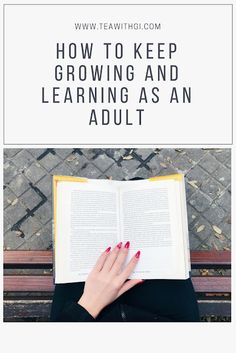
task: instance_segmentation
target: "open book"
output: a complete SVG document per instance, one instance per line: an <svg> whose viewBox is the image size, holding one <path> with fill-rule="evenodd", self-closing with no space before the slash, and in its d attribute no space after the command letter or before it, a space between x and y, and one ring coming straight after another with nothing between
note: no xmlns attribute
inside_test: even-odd
<svg viewBox="0 0 236 353"><path fill-rule="evenodd" d="M130 248L127 262L136 251L141 250L140 260L130 278L155 279L185 279L189 277L190 265L188 231L184 177L181 173L173 175L156 177L145 180L127 181L96 180L66 176L53 176L54 202L54 273L55 283L64 283L85 281L100 254L109 246L113 247L119 242L130 241Z"/></svg>

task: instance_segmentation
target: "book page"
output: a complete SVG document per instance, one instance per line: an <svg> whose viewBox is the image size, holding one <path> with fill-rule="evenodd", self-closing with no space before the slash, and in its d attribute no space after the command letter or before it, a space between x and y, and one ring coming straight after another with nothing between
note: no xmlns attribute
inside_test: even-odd
<svg viewBox="0 0 236 353"><path fill-rule="evenodd" d="M55 247L56 259L56 283L84 281L95 263L100 253L105 250L108 246L113 246L119 241L118 202L118 193L109 181L104 182L102 181L89 180L89 182L59 182L57 186L57 213L56 236Z"/></svg>
<svg viewBox="0 0 236 353"><path fill-rule="evenodd" d="M131 257L137 250L141 250L141 256L139 262L130 278L141 278L145 279L160 278L185 278L186 274L185 267L185 256L182 227L182 223L179 181L171 180L152 182L146 180L144 181L134 181L125 183L121 190L120 196L121 210L121 231L123 242L129 240L131 244L128 262Z"/></svg>

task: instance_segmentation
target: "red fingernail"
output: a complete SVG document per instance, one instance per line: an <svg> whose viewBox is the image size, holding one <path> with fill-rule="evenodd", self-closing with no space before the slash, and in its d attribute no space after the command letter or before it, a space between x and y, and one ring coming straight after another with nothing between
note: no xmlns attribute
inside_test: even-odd
<svg viewBox="0 0 236 353"><path fill-rule="evenodd" d="M110 245L105 251L107 254L111 249Z"/></svg>
<svg viewBox="0 0 236 353"><path fill-rule="evenodd" d="M131 242L127 241L124 247L128 249L130 245L130 243Z"/></svg>
<svg viewBox="0 0 236 353"><path fill-rule="evenodd" d="M122 242L121 242L117 244L117 248L119 248L120 249L122 245Z"/></svg>
<svg viewBox="0 0 236 353"><path fill-rule="evenodd" d="M138 251L137 252L135 255L136 258L139 258L141 253L142 252Z"/></svg>

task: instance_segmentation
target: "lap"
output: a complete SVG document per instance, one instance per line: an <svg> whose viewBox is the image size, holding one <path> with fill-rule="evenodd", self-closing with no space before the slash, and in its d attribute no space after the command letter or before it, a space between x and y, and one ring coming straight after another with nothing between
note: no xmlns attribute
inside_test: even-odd
<svg viewBox="0 0 236 353"><path fill-rule="evenodd" d="M135 306L148 311L154 312L163 317L168 317L175 321L199 321L198 305L191 279L185 280L147 280L143 283L134 287L131 291L126 292L120 299L126 304Z"/></svg>
<svg viewBox="0 0 236 353"><path fill-rule="evenodd" d="M154 313L162 317L167 317L174 321L199 321L198 307L195 293L192 284L191 279L186 280L147 280L142 283L137 285L122 295L118 300L119 303L138 308L145 311ZM84 286L84 282L74 283L56 285L54 294L52 310L54 313L62 310L66 301L71 300L78 301L83 292ZM106 311L109 311L109 308L113 305L106 307Z"/></svg>

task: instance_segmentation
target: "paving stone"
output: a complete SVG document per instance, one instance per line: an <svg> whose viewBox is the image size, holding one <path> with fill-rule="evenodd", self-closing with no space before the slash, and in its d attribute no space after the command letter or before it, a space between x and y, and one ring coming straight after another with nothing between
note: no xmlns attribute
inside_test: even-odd
<svg viewBox="0 0 236 353"><path fill-rule="evenodd" d="M231 157L225 162L225 166L230 169L231 169Z"/></svg>
<svg viewBox="0 0 236 353"><path fill-rule="evenodd" d="M3 228L4 234L11 228L12 224L12 223L7 216L6 211L4 214L3 224Z"/></svg>
<svg viewBox="0 0 236 353"><path fill-rule="evenodd" d="M189 234L189 240L190 248L191 250L195 250L200 246L201 242L200 238L195 234L190 231Z"/></svg>
<svg viewBox="0 0 236 353"><path fill-rule="evenodd" d="M230 239L231 233L231 223L228 222L226 218L225 220L223 220L220 224L219 222L218 227L222 230L222 234L226 236L226 237Z"/></svg>
<svg viewBox="0 0 236 353"><path fill-rule="evenodd" d="M73 171L69 165L65 162L62 162L64 163L58 165L58 166L51 170L50 174L53 175L67 175L72 176L74 172ZM78 171L78 166L77 169Z"/></svg>
<svg viewBox="0 0 236 353"><path fill-rule="evenodd" d="M45 250L44 244L40 236L36 234L40 233L39 232L33 235L29 238L24 243L19 246L19 250L36 250L34 249L41 250Z"/></svg>
<svg viewBox="0 0 236 353"><path fill-rule="evenodd" d="M124 149L104 149L104 152L111 158L116 161L120 160L120 158L124 155L126 150Z"/></svg>
<svg viewBox="0 0 236 353"><path fill-rule="evenodd" d="M52 241L53 237L52 230L52 222L50 221L39 231L41 240L43 244L43 249L48 249L52 248Z"/></svg>
<svg viewBox="0 0 236 353"><path fill-rule="evenodd" d="M211 203L212 202L210 198L204 195L201 191L197 190L192 196L189 201L190 205L194 207L198 212L203 212L208 208L210 207Z"/></svg>
<svg viewBox="0 0 236 353"><path fill-rule="evenodd" d="M25 208L27 208L31 210L36 206L42 201L41 197L36 193L36 191L31 188L30 189L26 191L22 196L21 194L21 201L25 206Z"/></svg>
<svg viewBox="0 0 236 353"><path fill-rule="evenodd" d="M115 163L105 172L105 175L107 178L112 177L113 180L123 180L125 177L124 173L123 168L119 166Z"/></svg>
<svg viewBox="0 0 236 353"><path fill-rule="evenodd" d="M7 187L5 187L4 190L4 209L10 205L16 198L16 195Z"/></svg>
<svg viewBox="0 0 236 353"><path fill-rule="evenodd" d="M193 224L191 229L193 234L198 236L198 237L201 241L205 241L209 236L212 232L212 228L210 223L204 218L203 217L199 217Z"/></svg>
<svg viewBox="0 0 236 353"><path fill-rule="evenodd" d="M16 234L14 231L10 231L10 229L8 232L4 234L4 249L7 250L15 250L19 248L25 241L25 239L18 236Z"/></svg>
<svg viewBox="0 0 236 353"><path fill-rule="evenodd" d="M153 149L148 149L142 148L144 149L139 148L141 149L135 149L135 153L143 160L146 160L152 153L153 155Z"/></svg>
<svg viewBox="0 0 236 353"><path fill-rule="evenodd" d="M197 186L200 187L209 179L209 174L202 169L202 168L197 165L194 168L189 171L186 175L187 180L190 181L197 181Z"/></svg>
<svg viewBox="0 0 236 353"><path fill-rule="evenodd" d="M34 217L30 217L21 225L20 229L24 234L25 235L24 239L27 240L34 234L41 229L42 225L41 224L35 216Z"/></svg>
<svg viewBox="0 0 236 353"><path fill-rule="evenodd" d="M185 185L186 197L188 201L190 197L196 192L196 188L195 188L192 186L187 182L185 182Z"/></svg>
<svg viewBox="0 0 236 353"><path fill-rule="evenodd" d="M24 175L33 183L35 183L39 181L46 173L46 172L41 166L38 162L34 162L29 168L25 170Z"/></svg>
<svg viewBox="0 0 236 353"><path fill-rule="evenodd" d="M232 217L230 212L228 213L226 213L226 219L223 221L226 221L226 223L231 224L231 221Z"/></svg>
<svg viewBox="0 0 236 353"><path fill-rule="evenodd" d="M201 185L201 191L202 191L207 195L213 199L215 199L219 197L224 189L223 185L221 184L211 177L207 178L209 179L204 180L206 181Z"/></svg>
<svg viewBox="0 0 236 353"><path fill-rule="evenodd" d="M96 156L103 152L101 149L81 149L81 150L83 154L87 159L91 160L95 158L96 158Z"/></svg>
<svg viewBox="0 0 236 353"><path fill-rule="evenodd" d="M61 161L61 159L55 154L49 153L41 159L39 161L40 164L49 172L58 165Z"/></svg>
<svg viewBox="0 0 236 353"><path fill-rule="evenodd" d="M89 164L89 161L85 156L76 154L70 154L65 161L65 164L68 168L69 166L68 173L70 168L74 174L75 173L79 174L78 173L79 170L85 167Z"/></svg>
<svg viewBox="0 0 236 353"><path fill-rule="evenodd" d="M101 174L98 178L98 180L107 180L110 178L104 174Z"/></svg>
<svg viewBox="0 0 236 353"><path fill-rule="evenodd" d="M204 217L205 217L210 221L212 225L217 225L226 217L226 213L222 208L218 206L214 203L210 206L212 207L204 212Z"/></svg>
<svg viewBox="0 0 236 353"><path fill-rule="evenodd" d="M208 243L207 239L206 241L201 243L200 246L195 250L203 250L205 251L212 250L212 246L208 244ZM193 272L193 271L194 270L190 271Z"/></svg>
<svg viewBox="0 0 236 353"><path fill-rule="evenodd" d="M73 149L71 148L58 148L56 149L55 150L56 154L62 159L64 159L70 155L73 151Z"/></svg>
<svg viewBox="0 0 236 353"><path fill-rule="evenodd" d="M188 203L187 204L187 211L188 221L189 229L190 227L192 230L192 225L194 225L196 221L197 221L199 217L199 213Z"/></svg>
<svg viewBox="0 0 236 353"><path fill-rule="evenodd" d="M48 221L52 219L52 203L47 201L46 203L39 207L35 213L35 214L38 220L39 219L42 224L46 224Z"/></svg>
<svg viewBox="0 0 236 353"><path fill-rule="evenodd" d="M231 155L231 150L226 148L227 149L214 149L210 150L210 153L218 160L222 163L226 163L225 162Z"/></svg>
<svg viewBox="0 0 236 353"><path fill-rule="evenodd" d="M18 174L18 170L16 166L10 161L6 161L4 164L3 168L4 176L4 183L5 185L10 183L11 180Z"/></svg>
<svg viewBox="0 0 236 353"><path fill-rule="evenodd" d="M40 157L46 150L45 148L40 149L38 148L33 148L31 149L27 149L28 152L32 154L32 156L36 159Z"/></svg>
<svg viewBox="0 0 236 353"><path fill-rule="evenodd" d="M173 162L179 154L175 149L171 148L170 149L168 148L163 148L157 155L158 157L158 155L162 156L163 160L166 161Z"/></svg>
<svg viewBox="0 0 236 353"><path fill-rule="evenodd" d="M102 154L97 157L98 158L93 159L93 163L97 168L103 172L105 171L114 164L114 160L109 157L105 154Z"/></svg>
<svg viewBox="0 0 236 353"><path fill-rule="evenodd" d="M146 168L142 167L143 168L138 168L136 171L135 176L132 177L137 177L145 179L147 179L153 176L151 172L152 171L147 170Z"/></svg>
<svg viewBox="0 0 236 353"><path fill-rule="evenodd" d="M184 149L184 150L187 154L190 159L195 162L197 162L203 157L206 152L202 149L198 148L189 149L191 148L187 149Z"/></svg>
<svg viewBox="0 0 236 353"><path fill-rule="evenodd" d="M222 240L217 238L216 236L212 235L207 239L207 244L209 244L209 246L212 250L212 248L218 251L223 250L224 250L225 246L227 248L231 248L231 244L230 240L226 237Z"/></svg>
<svg viewBox="0 0 236 353"><path fill-rule="evenodd" d="M166 168L162 168L158 174L159 176L163 176L167 175L176 174L178 172L173 166L169 165L168 164Z"/></svg>
<svg viewBox="0 0 236 353"><path fill-rule="evenodd" d="M230 170L222 165L220 165L213 174L213 175L222 185L227 186L230 184L231 180L231 175Z"/></svg>
<svg viewBox="0 0 236 353"><path fill-rule="evenodd" d="M101 174L102 174L100 170L98 170L92 163L88 163L85 168L80 169L78 172L78 176L94 179L98 178Z"/></svg>
<svg viewBox="0 0 236 353"><path fill-rule="evenodd" d="M83 155L83 151L82 153L83 149L81 148L73 148L73 149L72 153L76 155L81 156Z"/></svg>
<svg viewBox="0 0 236 353"><path fill-rule="evenodd" d="M52 193L52 176L48 175L47 175L41 179L36 185L43 194L47 197L49 197Z"/></svg>
<svg viewBox="0 0 236 353"><path fill-rule="evenodd" d="M178 157L184 154L186 154L186 149L182 148L176 148L174 149L177 153Z"/></svg>
<svg viewBox="0 0 236 353"><path fill-rule="evenodd" d="M6 158L11 158L15 156L17 153L21 151L21 149L5 148L4 151L4 156L8 157Z"/></svg>
<svg viewBox="0 0 236 353"><path fill-rule="evenodd" d="M191 169L193 164L187 154L182 154L181 156L177 157L174 163L175 167L176 168L181 172L185 174Z"/></svg>
<svg viewBox="0 0 236 353"><path fill-rule="evenodd" d="M9 187L14 193L17 197L18 197L24 193L24 192L30 188L29 183L26 178L25 178L23 174L19 174L21 175L18 175L10 182Z"/></svg>
<svg viewBox="0 0 236 353"><path fill-rule="evenodd" d="M150 169L154 175L159 175L160 172L163 167L162 167L160 163L166 163L162 156L161 157L157 155L155 155L147 164Z"/></svg>
<svg viewBox="0 0 236 353"><path fill-rule="evenodd" d="M207 153L201 160L199 163L200 166L209 173L211 174L212 173L219 167L219 163L218 160L209 153Z"/></svg>
<svg viewBox="0 0 236 353"><path fill-rule="evenodd" d="M231 211L231 198L230 194L228 190L224 190L226 191L219 197L220 198L216 200L217 205L218 205L224 209L227 213L230 213Z"/></svg>
<svg viewBox="0 0 236 353"><path fill-rule="evenodd" d="M126 178L131 178L135 174L136 170L140 164L140 162L133 158L134 159L127 160L123 160L121 163L122 169L123 167L124 174Z"/></svg>
<svg viewBox="0 0 236 353"><path fill-rule="evenodd" d="M13 162L16 166L22 170L26 169L28 167L33 163L35 159L34 158L27 150L23 149L13 158Z"/></svg>
<svg viewBox="0 0 236 353"><path fill-rule="evenodd" d="M4 216L6 216L9 220L11 222L11 226L12 226L16 223L26 214L26 210L25 208L19 200L15 205L11 205L7 208L6 208L4 212Z"/></svg>

